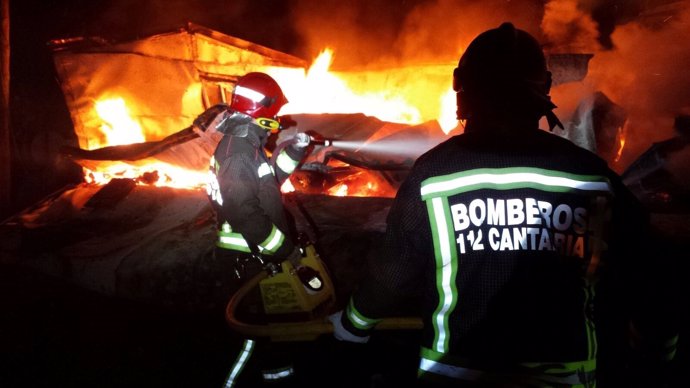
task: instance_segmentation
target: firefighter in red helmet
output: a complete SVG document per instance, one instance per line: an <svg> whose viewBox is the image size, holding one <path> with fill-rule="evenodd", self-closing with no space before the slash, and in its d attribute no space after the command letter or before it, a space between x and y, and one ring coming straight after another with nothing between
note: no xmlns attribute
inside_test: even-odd
<svg viewBox="0 0 690 388"><path fill-rule="evenodd" d="M291 145L282 149L273 166L265 150L269 135L278 131L280 127L277 117L279 111L288 101L277 82L266 73L252 72L240 77L233 91L230 105L220 104L208 109L195 120L195 125L204 131L211 127L224 134L210 160L210 169L207 193L216 211L219 224L218 256L243 257L258 254L275 264L287 259L297 263L301 255L292 238L281 197L280 186L294 170L302 158L309 143L308 135L300 133Z"/></svg>
<svg viewBox="0 0 690 388"><path fill-rule="evenodd" d="M674 330L660 329L666 315L648 313L650 305L660 311L661 298L650 299L657 289L649 261L654 259L646 213L603 159L538 126L545 115L551 126L558 125L549 95L551 81L542 49L535 38L507 22L476 37L467 48L454 72L454 88L457 93L459 119L466 119L465 132L448 140L419 157L396 196L387 219L387 228L381 251L370 261L370 269L345 309L331 316L337 339L365 344L381 318L399 315L412 300L420 300L419 314L423 320L417 382L424 386L532 387L536 386L595 387L601 331L595 322L610 328L623 321L657 341L654 346L672 356L675 347Z"/></svg>
<svg viewBox="0 0 690 388"><path fill-rule="evenodd" d="M234 88L230 104L218 104L208 109L196 118L193 125L201 131L213 130L224 134L210 160L209 180L207 186L207 193L216 213L218 224L218 238L215 251L216 259L234 262L238 288L241 281L254 275L268 266L288 260L299 270L302 253L293 239L290 225L282 202L280 186L295 169L305 153L310 137L303 133L298 133L290 144L269 159L265 149L269 135L278 132L280 124L277 120L278 112L288 101L278 83L266 73L252 72L239 78ZM287 379L293 374L289 357L270 357L282 350L260 341L259 346L265 346L260 368L265 381L275 381ZM247 339L237 363L229 375L227 383L232 386L256 344L253 340Z"/></svg>

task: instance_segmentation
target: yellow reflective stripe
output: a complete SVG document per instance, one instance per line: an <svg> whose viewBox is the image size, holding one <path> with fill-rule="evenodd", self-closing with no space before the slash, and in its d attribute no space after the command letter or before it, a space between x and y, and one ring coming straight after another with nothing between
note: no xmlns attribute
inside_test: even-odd
<svg viewBox="0 0 690 388"><path fill-rule="evenodd" d="M477 381L486 373L480 370L476 370L447 364L423 358L420 361L418 376L427 373L432 373L456 379L468 381Z"/></svg>
<svg viewBox="0 0 690 388"><path fill-rule="evenodd" d="M271 232L267 238L263 242L258 245L262 250L272 254L276 252L282 245L285 239L285 235L274 225L273 226Z"/></svg>
<svg viewBox="0 0 690 388"><path fill-rule="evenodd" d="M272 381L283 379L291 376L294 374L294 370L292 366L288 366L290 367L281 368L273 370L267 371L262 372L262 376L264 380L274 380Z"/></svg>
<svg viewBox="0 0 690 388"><path fill-rule="evenodd" d="M532 368L536 368L547 367L544 369L539 369L540 372L549 373L580 372L578 371L591 372L596 370L596 359L591 359L589 360L570 362L543 362L521 363L520 365Z"/></svg>
<svg viewBox="0 0 690 388"><path fill-rule="evenodd" d="M222 230L218 232L218 241L215 243L218 247L226 249L240 251L249 253L251 251L248 244L241 234L237 233L228 232L229 228L225 229L225 223Z"/></svg>
<svg viewBox="0 0 690 388"><path fill-rule="evenodd" d="M500 375L506 378L513 378L528 379L535 386L545 385L550 387L554 384L575 387L593 386L595 381L596 359L572 362L542 362L524 363L518 364L528 369L526 371ZM419 377L429 374L444 376L448 378L470 381L480 380L492 372L464 367L461 362L446 354L435 351L422 346L420 353L420 361L418 373Z"/></svg>
<svg viewBox="0 0 690 388"><path fill-rule="evenodd" d="M254 341L250 340L245 340L244 346L239 355L228 376L225 381L224 388L230 388L234 386L237 378L246 364L251 355L254 348Z"/></svg>
<svg viewBox="0 0 690 388"><path fill-rule="evenodd" d="M432 318L432 325L434 332L433 347L435 351L444 352L448 350L450 340L449 320L459 298L456 282L458 267L458 255L450 212L450 208L447 197L436 197L426 201L434 247L436 270L436 287L438 295L438 304L435 309Z"/></svg>
<svg viewBox="0 0 690 388"><path fill-rule="evenodd" d="M511 167L494 169L486 168L469 170L442 176L432 177L422 181L421 190L422 199L425 200L430 197L449 196L471 191L483 189L508 190L528 188L551 192L569 192L575 190L580 190L586 192L595 192L608 193L612 192L611 184L605 176L570 174L562 171L523 167Z"/></svg>
<svg viewBox="0 0 690 388"><path fill-rule="evenodd" d="M232 250L240 251L249 253L251 251L248 246L245 240L237 238L221 236L217 242L216 245L221 248Z"/></svg>
<svg viewBox="0 0 690 388"><path fill-rule="evenodd" d="M263 162L259 167L257 171L258 177L260 178L266 175L273 174L273 170L272 169L268 164L268 163Z"/></svg>
<svg viewBox="0 0 690 388"><path fill-rule="evenodd" d="M382 320L380 319L372 319L366 317L358 311L355 307L352 298L346 309L346 313L348 318L353 325L357 328L361 330L368 330L372 328Z"/></svg>
<svg viewBox="0 0 690 388"><path fill-rule="evenodd" d="M299 160L295 160L290 157L285 150L281 151L276 160L276 165L284 172L289 174L293 172L299 163Z"/></svg>
<svg viewBox="0 0 690 388"><path fill-rule="evenodd" d="M229 224L225 223L221 226L221 230L217 232L218 237L217 246L226 249L235 250L245 252L251 252L249 245L241 234L232 232ZM273 224L270 235L262 242L258 245L262 253L274 254L282 245L285 240L285 235Z"/></svg>

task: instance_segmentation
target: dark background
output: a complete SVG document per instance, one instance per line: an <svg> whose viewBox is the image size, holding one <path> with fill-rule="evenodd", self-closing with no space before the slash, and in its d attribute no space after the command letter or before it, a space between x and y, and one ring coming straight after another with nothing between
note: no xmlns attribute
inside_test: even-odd
<svg viewBox="0 0 690 388"><path fill-rule="evenodd" d="M313 41L318 33L295 25L299 12L312 11L315 22L337 25L343 23L338 12L344 3L353 8L348 26L365 42L396 51L394 41L406 14L418 5L435 1L344 1L198 0L73 0L65 1L13 0L11 4L11 39L12 201L9 214L0 214L0 220L13 214L66 185L81 182L81 168L59 157L58 150L63 145L78 146L71 122L54 69L48 42L53 39L83 36L99 36L111 40L125 40L174 29L189 21L253 42L307 59L315 56ZM187 313L111 298L15 265L1 265L0 270L0 387L125 387L220 387L235 357L240 340L229 331L220 310ZM610 33L616 25L631 20L648 7L665 1L587 1L590 14L599 23L601 47L611 47ZM329 380L329 367L335 360L309 358L312 349L302 349L300 363L309 364L325 386L343 386L361 376L353 372L349 379ZM343 66L367 64L382 52L350 49L354 54L340 59ZM388 361L408 361L407 348L394 336L381 345L399 346L401 359ZM523 9L525 4L543 6L543 1L505 1L505 8ZM325 339L305 347L332 350L335 344ZM371 364L384 362L373 352ZM434 23L450 23L454 20L438 20ZM328 35L324 34L324 46L328 45ZM396 366L384 365L390 372Z"/></svg>

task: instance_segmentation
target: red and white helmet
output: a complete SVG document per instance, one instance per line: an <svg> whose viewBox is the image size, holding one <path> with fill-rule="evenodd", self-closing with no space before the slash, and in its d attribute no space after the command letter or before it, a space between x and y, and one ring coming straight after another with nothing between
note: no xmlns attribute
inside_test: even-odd
<svg viewBox="0 0 690 388"><path fill-rule="evenodd" d="M279 111L288 101L277 82L272 77L267 74L258 72L251 72L241 77L238 81L233 92L230 108L238 112L246 114L254 118L272 118L276 117Z"/></svg>

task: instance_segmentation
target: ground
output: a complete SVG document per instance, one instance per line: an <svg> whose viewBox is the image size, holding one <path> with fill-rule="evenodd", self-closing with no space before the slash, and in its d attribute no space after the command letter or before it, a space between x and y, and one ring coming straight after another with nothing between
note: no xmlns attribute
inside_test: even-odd
<svg viewBox="0 0 690 388"><path fill-rule="evenodd" d="M108 297L22 267L2 265L0 269L0 353L0 387L222 387L242 344L242 339L231 331L225 322L223 311L187 312L181 313L135 302ZM364 356L354 357L358 346L338 342L328 335L314 342L282 344L294 355L294 365L300 380L289 386L370 387L394 386L395 380L389 374L403 363L416 362L416 350L402 342L410 333L388 333L385 338L374 341L371 351ZM237 387L261 386L249 366L243 373L247 379ZM254 361L263 359L256 352Z"/></svg>
<svg viewBox="0 0 690 388"><path fill-rule="evenodd" d="M162 307L104 295L67 282L64 278L52 277L20 265L1 264L0 269L0 387L76 387L222 387L243 343L243 339L231 330L225 321L224 307L192 312L171 311ZM362 346L337 341L330 335L325 335L313 342L283 343L274 346L272 351L285 350L291 355L298 379L288 386L348 388L370 387L374 388L404 387L402 370L415 371L417 359L416 332L377 332L363 352ZM644 366L625 371L626 384L621 385L617 377L611 385L599 384L600 388L642 386L660 388L687 387L687 379L684 374L690 364L688 349L688 307L686 302L681 305L682 325L677 361L668 374L668 384L662 386L659 376L644 374ZM258 377L252 363L242 374L244 378L236 387L261 387ZM269 358L266 350L259 350L251 358L257 363L265 363ZM676 275L685 279L688 266L684 260ZM687 283L683 283L679 296L680 300L686 301ZM688 250L677 249L678 255Z"/></svg>

